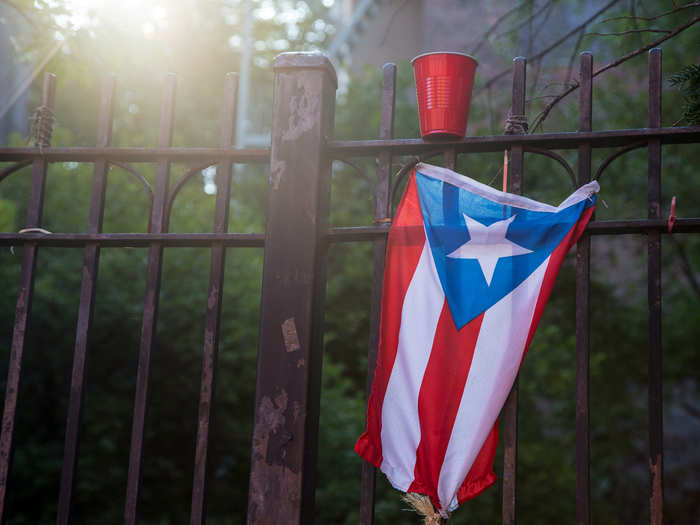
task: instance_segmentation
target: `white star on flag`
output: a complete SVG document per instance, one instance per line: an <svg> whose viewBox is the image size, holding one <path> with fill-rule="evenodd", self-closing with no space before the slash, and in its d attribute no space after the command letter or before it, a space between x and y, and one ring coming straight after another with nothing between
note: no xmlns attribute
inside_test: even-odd
<svg viewBox="0 0 700 525"><path fill-rule="evenodd" d="M505 220L495 222L487 227L464 213L463 216L471 239L446 256L461 259L477 259L488 285L490 286L497 263L500 258L526 254L533 251L508 240L505 236L510 223L515 219L515 215Z"/></svg>

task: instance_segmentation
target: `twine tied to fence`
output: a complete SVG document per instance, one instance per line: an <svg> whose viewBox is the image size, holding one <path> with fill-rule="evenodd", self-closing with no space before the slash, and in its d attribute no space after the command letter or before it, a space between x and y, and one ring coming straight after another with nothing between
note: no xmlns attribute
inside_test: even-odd
<svg viewBox="0 0 700 525"><path fill-rule="evenodd" d="M55 116L51 108L45 105L40 105L35 111L30 119L31 123L29 135L27 142L28 143L33 140L34 144L40 148L50 146L51 138L53 129L53 125L55 121Z"/></svg>
<svg viewBox="0 0 700 525"><path fill-rule="evenodd" d="M506 119L506 123L504 129L504 134L527 134L528 130L528 123L526 115L514 115L509 113Z"/></svg>
<svg viewBox="0 0 700 525"><path fill-rule="evenodd" d="M53 233L52 232L45 229L36 227L37 228L27 228L21 229L17 232L20 234L29 233L39 233L47 235L51 235ZM15 254L13 245L10 245L9 248L10 253L14 256Z"/></svg>

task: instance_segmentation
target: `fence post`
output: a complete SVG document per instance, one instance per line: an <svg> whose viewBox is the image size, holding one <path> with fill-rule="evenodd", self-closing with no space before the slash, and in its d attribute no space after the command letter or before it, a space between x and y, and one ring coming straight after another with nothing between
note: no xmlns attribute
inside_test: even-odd
<svg viewBox="0 0 700 525"><path fill-rule="evenodd" d="M249 496L247 520L249 524L305 524L313 522L317 437L320 402L322 311L325 288L326 250L324 235L327 229L330 181L330 159L326 156L325 143L332 133L334 114L336 74L329 60L324 55L308 53L283 53L275 59L274 99L267 220L263 269L259 350Z"/></svg>
<svg viewBox="0 0 700 525"><path fill-rule="evenodd" d="M502 490L502 525L515 525L516 521L517 463L518 441L518 383L517 378L507 399L501 414L503 425L504 460ZM516 57L513 62L512 115L525 116L526 74L527 59L523 57ZM522 194L523 188L524 162L524 151L522 146L512 146L510 158L510 192L516 194Z"/></svg>
<svg viewBox="0 0 700 525"><path fill-rule="evenodd" d="M663 521L663 409L662 340L661 336L662 324L661 239L659 231L650 231L648 235L648 320L649 424L650 524L661 525ZM656 138L648 141L648 219L661 219L661 178L662 156L660 139ZM655 48L649 51L649 79L648 120L649 128L660 128L662 123L662 52L660 48Z"/></svg>
<svg viewBox="0 0 700 525"><path fill-rule="evenodd" d="M4 523L6 519L7 486L13 452L14 427L16 420L16 413L20 387L27 329L31 311L38 247L36 242L26 241L23 246L22 264L10 353L0 436L0 523ZM26 223L26 228L36 228L41 226L42 215L48 166L48 161L43 158L35 158L32 162L32 171ZM45 73L43 83L41 99L41 108L52 112L55 98L56 78L52 73ZM39 147L50 147L50 131L47 137L39 137L35 143ZM40 129L39 113L34 124Z"/></svg>
<svg viewBox="0 0 700 525"><path fill-rule="evenodd" d="M590 401L590 278L591 238L589 232L584 232L577 243L576 260L576 435L576 525L589 525L591 520L590 515L590 427L589 423ZM579 132L592 132L593 55L589 52L580 53ZM582 143L578 149L578 185L581 186L591 181L591 165L592 149L590 144Z"/></svg>

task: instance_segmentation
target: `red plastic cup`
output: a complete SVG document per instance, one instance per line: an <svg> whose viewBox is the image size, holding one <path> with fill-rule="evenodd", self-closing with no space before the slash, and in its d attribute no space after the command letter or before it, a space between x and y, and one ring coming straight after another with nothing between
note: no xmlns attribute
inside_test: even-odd
<svg viewBox="0 0 700 525"><path fill-rule="evenodd" d="M475 72L478 63L472 56L454 52L438 52L419 55L412 60L415 75L421 132L423 138L460 138L465 137Z"/></svg>

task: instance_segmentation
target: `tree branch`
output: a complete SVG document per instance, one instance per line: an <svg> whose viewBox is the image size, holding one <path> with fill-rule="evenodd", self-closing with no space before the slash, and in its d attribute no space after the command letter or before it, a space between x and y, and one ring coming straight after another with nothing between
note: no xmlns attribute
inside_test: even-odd
<svg viewBox="0 0 700 525"><path fill-rule="evenodd" d="M552 44L532 57L528 57L528 61L533 62L539 60L566 41L571 37L591 23L594 19L620 1L621 0L612 0L597 11L590 17L581 24L577 26L563 36ZM498 73L487 81L475 91L473 96L477 95L511 72L511 67Z"/></svg>
<svg viewBox="0 0 700 525"><path fill-rule="evenodd" d="M665 36L651 43L623 56L595 71L592 76L594 78L608 70L613 68L630 59L641 54L675 36L694 25L700 21L700 16L697 16L685 24L681 25ZM560 94L541 111L530 128L532 134L537 128L547 117L554 106L564 98L581 86L577 80L570 87Z"/></svg>
<svg viewBox="0 0 700 525"><path fill-rule="evenodd" d="M700 410L699 410L688 402L686 401L681 401L681 406L686 412L687 413L697 419L700 420Z"/></svg>
<svg viewBox="0 0 700 525"><path fill-rule="evenodd" d="M7 5L13 9L32 26L36 28L36 23L26 11L21 7L14 2L7 0L2 0L2 4L3 3Z"/></svg>
<svg viewBox="0 0 700 525"><path fill-rule="evenodd" d="M380 41L380 46L384 46L388 37L391 28L394 22L396 17L401 10L406 6L408 0L404 0L392 13L390 18L387 24L384 29L384 35L381 42Z"/></svg>
<svg viewBox="0 0 700 525"><path fill-rule="evenodd" d="M670 10L660 14L653 16L646 17L642 16L633 16L627 15L614 17L605 19L600 21L599 24L605 23L610 21L621 20L636 20L651 21L656 20L677 12L687 9L695 7L700 7L700 2L696 2L688 4L682 5Z"/></svg>
<svg viewBox="0 0 700 525"><path fill-rule="evenodd" d="M487 42L489 37L501 23L505 21L509 16L524 7L525 3L524 2L510 9L498 18L484 34L478 42L477 46L469 53L472 54L476 54L483 45Z"/></svg>
<svg viewBox="0 0 700 525"><path fill-rule="evenodd" d="M541 13L552 6L557 0L550 0L544 4L534 13L530 15L527 19L513 27L496 35L495 34L495 38L499 38L518 30L528 24L535 20Z"/></svg>
<svg viewBox="0 0 700 525"><path fill-rule="evenodd" d="M583 36L590 36L594 35L599 36L621 36L630 34L651 32L649 33L663 33L667 34L673 32L670 30L657 29L649 28L643 28L641 29L632 29L624 31L616 32L603 33L599 32L588 32Z"/></svg>
<svg viewBox="0 0 700 525"><path fill-rule="evenodd" d="M575 60L578 53L579 48L585 35L582 29L577 40L576 44L573 49L570 57L566 75L565 84L569 84L570 82Z"/></svg>

